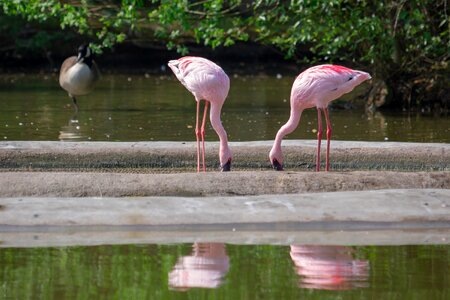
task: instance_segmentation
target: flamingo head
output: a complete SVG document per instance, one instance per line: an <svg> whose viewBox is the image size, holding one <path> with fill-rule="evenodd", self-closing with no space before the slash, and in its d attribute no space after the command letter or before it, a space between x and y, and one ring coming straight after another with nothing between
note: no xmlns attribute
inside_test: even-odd
<svg viewBox="0 0 450 300"><path fill-rule="evenodd" d="M225 164L221 165L221 171L223 172L230 171L231 169L231 158L229 158L227 162Z"/></svg>
<svg viewBox="0 0 450 300"><path fill-rule="evenodd" d="M357 70L355 70L355 73L358 84L359 84L367 80L373 79L369 73Z"/></svg>
<svg viewBox="0 0 450 300"><path fill-rule="evenodd" d="M277 160L275 158L272 162L272 167L277 171L283 171L283 167L281 163Z"/></svg>
<svg viewBox="0 0 450 300"><path fill-rule="evenodd" d="M231 150L228 146L228 144L221 144L220 151L219 150L220 167L222 172L229 171L231 170L232 153Z"/></svg>
<svg viewBox="0 0 450 300"><path fill-rule="evenodd" d="M273 168L278 171L282 171L283 169L283 159L281 149L272 148L272 149L269 154L269 158Z"/></svg>

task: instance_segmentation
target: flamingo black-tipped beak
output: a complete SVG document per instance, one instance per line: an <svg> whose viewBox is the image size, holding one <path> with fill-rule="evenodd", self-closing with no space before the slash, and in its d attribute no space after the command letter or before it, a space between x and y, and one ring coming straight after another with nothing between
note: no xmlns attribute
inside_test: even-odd
<svg viewBox="0 0 450 300"><path fill-rule="evenodd" d="M278 160L274 159L272 163L272 167L277 171L283 171L283 167L281 163L278 162Z"/></svg>
<svg viewBox="0 0 450 300"><path fill-rule="evenodd" d="M230 171L231 169L231 158L229 161L222 166L221 167L221 171L223 172Z"/></svg>

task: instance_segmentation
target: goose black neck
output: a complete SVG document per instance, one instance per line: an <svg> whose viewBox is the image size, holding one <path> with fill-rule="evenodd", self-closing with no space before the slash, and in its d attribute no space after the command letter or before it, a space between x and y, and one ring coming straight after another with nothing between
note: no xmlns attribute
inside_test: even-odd
<svg viewBox="0 0 450 300"><path fill-rule="evenodd" d="M92 67L93 62L92 55L88 57L86 57L83 59L83 63L85 63L89 68L93 68Z"/></svg>

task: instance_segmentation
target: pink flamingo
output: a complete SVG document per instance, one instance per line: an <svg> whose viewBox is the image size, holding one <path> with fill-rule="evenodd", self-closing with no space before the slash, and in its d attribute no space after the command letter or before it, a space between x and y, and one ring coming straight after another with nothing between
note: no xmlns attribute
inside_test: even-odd
<svg viewBox="0 0 450 300"><path fill-rule="evenodd" d="M371 79L370 74L362 71L350 69L342 66L334 65L318 65L310 68L301 73L294 82L292 87L290 101L291 110L289 120L280 129L277 133L274 143L269 155L272 166L277 170L283 170L283 159L281 147L281 143L284 136L294 131L299 123L301 115L304 109L316 107L318 114L318 131L317 135L318 141L316 163L316 171L320 171L320 151L322 135L322 126L321 111L324 112L327 128L326 172L329 170L329 158L330 142L332 130L329 118L327 105L332 101L351 91L357 86L366 80Z"/></svg>
<svg viewBox="0 0 450 300"><path fill-rule="evenodd" d="M228 145L227 134L221 122L220 115L223 104L228 94L230 85L229 79L227 75L221 67L207 59L199 57L183 57L179 59L169 61L168 65L181 83L193 94L197 102L196 119L197 159L197 172L200 172L200 152L201 152L203 172L206 172L205 157L205 126L208 104L211 104L210 115L211 125L219 137L220 142L219 151L219 158L222 171L230 171L231 165L232 153ZM204 112L201 127L199 122L200 112L200 100L205 100ZM200 149L200 138L202 142L202 152Z"/></svg>

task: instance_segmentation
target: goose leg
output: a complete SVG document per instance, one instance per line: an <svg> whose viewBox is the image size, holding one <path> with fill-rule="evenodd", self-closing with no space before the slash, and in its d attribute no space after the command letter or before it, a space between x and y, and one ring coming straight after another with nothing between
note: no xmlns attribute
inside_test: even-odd
<svg viewBox="0 0 450 300"><path fill-rule="evenodd" d="M77 106L77 101L75 97L71 95L69 95L72 100L75 110L75 113L78 113L79 109L78 104Z"/></svg>

